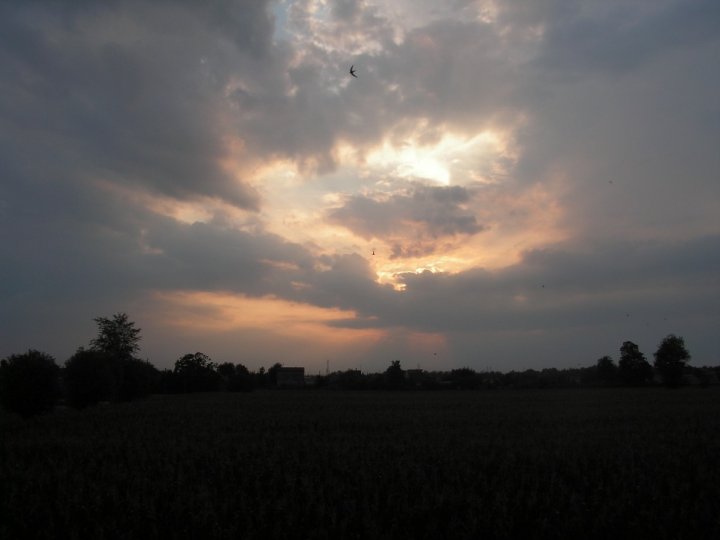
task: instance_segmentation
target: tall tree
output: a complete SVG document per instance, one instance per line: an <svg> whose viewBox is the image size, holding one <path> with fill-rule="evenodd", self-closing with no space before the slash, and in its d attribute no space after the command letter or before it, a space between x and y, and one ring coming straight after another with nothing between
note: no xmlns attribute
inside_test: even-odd
<svg viewBox="0 0 720 540"><path fill-rule="evenodd" d="M644 384L652 379L653 373L652 367L646 360L644 355L639 349L638 345L630 341L625 341L620 349L621 355L618 365L620 377L627 385L638 386Z"/></svg>
<svg viewBox="0 0 720 540"><path fill-rule="evenodd" d="M100 351L110 355L119 360L128 360L133 358L135 353L140 349L139 345L141 329L135 327L135 323L128 320L127 314L123 313L117 313L111 318L99 317L94 319L98 326L98 337L92 340L90 344L93 350Z"/></svg>
<svg viewBox="0 0 720 540"><path fill-rule="evenodd" d="M663 340L654 354L655 360L654 364L659 373L665 385L669 387L676 387L681 385L683 381L683 376L685 368L691 357L685 346L683 338L669 333Z"/></svg>

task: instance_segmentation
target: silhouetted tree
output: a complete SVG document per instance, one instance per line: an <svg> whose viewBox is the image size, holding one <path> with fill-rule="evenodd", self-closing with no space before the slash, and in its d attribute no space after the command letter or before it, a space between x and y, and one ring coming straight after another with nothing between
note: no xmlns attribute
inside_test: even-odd
<svg viewBox="0 0 720 540"><path fill-rule="evenodd" d="M120 360L133 358L134 353L139 351L140 329L135 327L135 323L128 320L128 317L124 312L113 315L112 319L100 317L94 319L98 326L98 337L91 341L91 350L101 351Z"/></svg>
<svg viewBox="0 0 720 540"><path fill-rule="evenodd" d="M214 391L219 390L222 383L222 377L216 372L216 366L207 355L200 352L192 354L187 354L176 361L173 372L174 376L175 391L182 392L193 392Z"/></svg>
<svg viewBox="0 0 720 540"><path fill-rule="evenodd" d="M277 385L277 375L278 371L282 368L282 363L276 363L268 369L267 372L268 385L272 388L275 388Z"/></svg>
<svg viewBox="0 0 720 540"><path fill-rule="evenodd" d="M139 351L140 329L135 327L135 322L129 321L126 313L117 313L111 318L99 317L94 319L98 326L98 336L90 342L91 350L102 352L110 358L117 364L116 371L118 378L118 398L126 401L147 395L156 381L158 374L157 370L150 364L134 357L135 352Z"/></svg>
<svg viewBox="0 0 720 540"><path fill-rule="evenodd" d="M225 387L228 391L235 392L247 392L252 390L254 385L253 381L253 377L245 366L241 364L234 365L234 364L228 362L218 366L217 370L224 380Z"/></svg>
<svg viewBox="0 0 720 540"><path fill-rule="evenodd" d="M402 368L399 360L394 360L386 370L384 374L384 378L387 388L395 390L401 388L403 384L404 380L404 372Z"/></svg>
<svg viewBox="0 0 720 540"><path fill-rule="evenodd" d="M670 333L663 340L654 354L655 360L654 364L660 375L665 385L669 387L679 387L683 382L683 376L685 368L691 357L685 346L683 338Z"/></svg>
<svg viewBox="0 0 720 540"><path fill-rule="evenodd" d="M134 358L130 358L121 360L121 379L119 384L118 395L119 399L123 401L127 401L147 396L157 387L160 375L159 371L149 362Z"/></svg>
<svg viewBox="0 0 720 540"><path fill-rule="evenodd" d="M618 376L618 366L616 366L611 357L606 355L597 360L596 369L597 377L601 384L607 385L611 385L616 383Z"/></svg>
<svg viewBox="0 0 720 540"><path fill-rule="evenodd" d="M235 365L230 362L224 362L226 363L219 364L216 369L217 373L221 376L226 383L234 375L235 371Z"/></svg>
<svg viewBox="0 0 720 540"><path fill-rule="evenodd" d="M0 361L0 399L4 409L27 417L51 411L57 402L59 395L59 369L52 356L39 351L30 349L27 353L12 355Z"/></svg>
<svg viewBox="0 0 720 540"><path fill-rule="evenodd" d="M630 341L625 341L620 349L621 355L618 365L619 374L624 383L634 386L642 385L651 380L653 376L653 371L652 367L646 360L644 354L640 352L638 345Z"/></svg>
<svg viewBox="0 0 720 540"><path fill-rule="evenodd" d="M119 363L115 358L99 350L87 350L80 348L71 358L66 361L63 376L67 402L71 406L77 408L84 408L102 401L111 400L117 397L121 376Z"/></svg>

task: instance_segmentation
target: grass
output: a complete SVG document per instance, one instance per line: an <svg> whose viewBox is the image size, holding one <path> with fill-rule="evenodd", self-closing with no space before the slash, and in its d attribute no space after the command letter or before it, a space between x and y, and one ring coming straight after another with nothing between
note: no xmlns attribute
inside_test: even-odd
<svg viewBox="0 0 720 540"><path fill-rule="evenodd" d="M80 412L65 410L29 421L6 415L0 417L0 538L136 538L140 537L213 538L479 538L606 538L612 535L665 538L720 538L720 388L658 389L619 389L419 393L267 392L152 397L146 401L108 405Z"/></svg>

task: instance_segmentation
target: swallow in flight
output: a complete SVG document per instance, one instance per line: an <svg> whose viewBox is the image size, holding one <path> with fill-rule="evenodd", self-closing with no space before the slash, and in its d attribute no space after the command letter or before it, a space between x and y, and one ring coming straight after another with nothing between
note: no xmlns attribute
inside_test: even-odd
<svg viewBox="0 0 720 540"><path fill-rule="evenodd" d="M354 66L355 65L351 65L350 72L349 70L350 75L356 78L358 78L355 71Z"/></svg>

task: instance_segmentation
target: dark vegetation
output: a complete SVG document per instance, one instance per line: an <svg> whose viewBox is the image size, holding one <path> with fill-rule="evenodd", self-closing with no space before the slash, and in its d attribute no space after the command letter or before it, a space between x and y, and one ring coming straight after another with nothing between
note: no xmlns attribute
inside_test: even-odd
<svg viewBox="0 0 720 540"><path fill-rule="evenodd" d="M59 367L51 356L34 350L3 359L0 366L0 462L0 538L50 537L125 538L349 538L539 538L606 537L720 538L720 423L719 368L691 368L683 339L670 334L659 344L652 366L635 343L624 341L617 364L608 355L586 368L491 372L462 368L444 372L404 369L397 359L382 373L366 374L355 369L304 378L304 390L276 391L287 372L279 363L253 373L241 364L217 364L201 352L182 355L171 370L160 370L137 357L141 332L123 313L98 320L98 336Z"/></svg>
<svg viewBox="0 0 720 540"><path fill-rule="evenodd" d="M34 350L10 356L0 362L0 401L5 409L25 417L50 412L58 402L80 410L104 402L130 401L153 394L180 394L217 391L248 392L258 388L279 388L278 375L284 367L279 363L253 373L244 365L227 362L218 364L201 352L185 354L175 362L174 369L161 371L134 355L140 350L140 329L122 312L110 318L97 317L98 334L86 349L82 346L59 369L50 355ZM511 371L506 373L491 371L478 372L466 367L443 372L429 372L418 369L403 370L400 360L393 360L383 373L364 373L353 369L329 374L306 377L300 384L306 388L345 390L453 390L565 388L608 386L648 386L663 384L672 389L688 383L703 386L720 383L720 366L698 368L689 366L690 355L685 346L683 338L670 334L659 344L653 367L635 343L626 340L622 345L618 364L609 356L601 357L594 365L582 368Z"/></svg>
<svg viewBox="0 0 720 540"><path fill-rule="evenodd" d="M59 369L52 357L44 353L30 349L27 353L14 355L0 361L0 401L5 409L25 417L48 412L53 409L59 396Z"/></svg>
<svg viewBox="0 0 720 540"><path fill-rule="evenodd" d="M0 413L0 538L523 538L720 538L720 422L720 388L687 387L672 391L656 387L454 392L375 392L269 391L157 395L141 401L112 404L83 410L63 409L28 422L15 415Z"/></svg>

